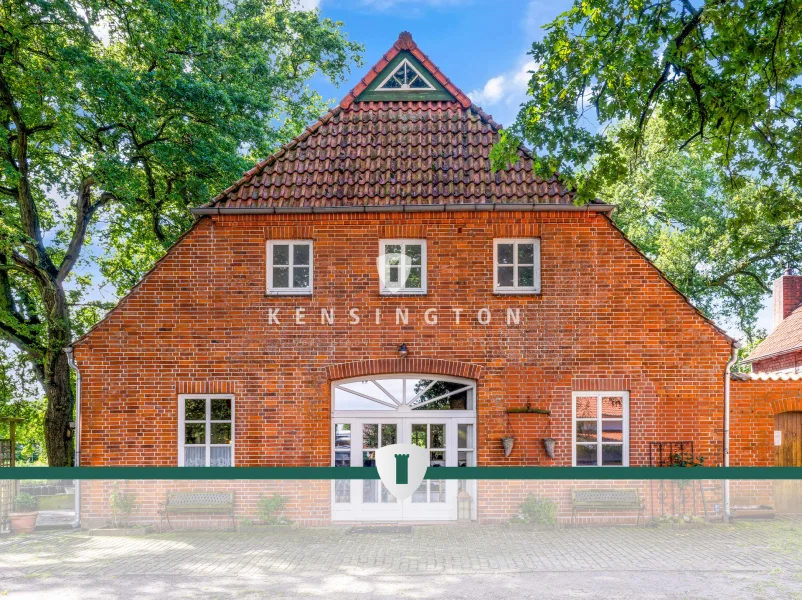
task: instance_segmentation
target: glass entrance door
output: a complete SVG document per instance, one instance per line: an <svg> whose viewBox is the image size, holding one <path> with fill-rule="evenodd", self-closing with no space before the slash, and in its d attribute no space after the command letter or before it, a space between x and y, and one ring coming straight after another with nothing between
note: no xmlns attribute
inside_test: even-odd
<svg viewBox="0 0 802 600"><path fill-rule="evenodd" d="M396 443L414 444L426 449L429 468L475 466L475 383L470 380L421 374L403 374L344 380L332 382L332 463L337 466L375 466L375 454L378 449ZM332 520L347 521L449 520L458 518L457 495L466 484L458 480L433 479L424 481L409 499L400 502L377 480L338 480L333 484ZM475 508L475 490L465 487L473 498Z"/></svg>
<svg viewBox="0 0 802 600"><path fill-rule="evenodd" d="M413 418L381 419L369 418L339 419L334 423L335 449L334 465L339 466L375 466L375 453L378 448L397 443L410 443L427 449L430 468L474 466L474 422L464 418L434 417L430 419ZM425 479L411 497L399 503L379 480L339 480L334 483L333 519L352 521L457 520L457 493L470 482L441 479ZM475 499L473 486L466 488Z"/></svg>

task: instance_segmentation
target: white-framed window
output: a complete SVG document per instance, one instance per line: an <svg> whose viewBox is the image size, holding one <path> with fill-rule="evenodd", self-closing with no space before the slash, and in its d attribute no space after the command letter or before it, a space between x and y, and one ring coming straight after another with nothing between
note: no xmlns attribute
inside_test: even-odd
<svg viewBox="0 0 802 600"><path fill-rule="evenodd" d="M380 276L380 291L384 294L425 294L427 286L427 255L426 240L419 239L380 240L378 265Z"/></svg>
<svg viewBox="0 0 802 600"><path fill-rule="evenodd" d="M572 392L572 466L629 466L629 392L610 392Z"/></svg>
<svg viewBox="0 0 802 600"><path fill-rule="evenodd" d="M178 466L234 466L234 398L229 395L179 395Z"/></svg>
<svg viewBox="0 0 802 600"><path fill-rule="evenodd" d="M526 238L522 239L494 239L494 292L499 293L540 293L540 240L536 238Z"/></svg>
<svg viewBox="0 0 802 600"><path fill-rule="evenodd" d="M267 292L271 294L312 294L313 288L313 244L311 240L275 240L267 242Z"/></svg>

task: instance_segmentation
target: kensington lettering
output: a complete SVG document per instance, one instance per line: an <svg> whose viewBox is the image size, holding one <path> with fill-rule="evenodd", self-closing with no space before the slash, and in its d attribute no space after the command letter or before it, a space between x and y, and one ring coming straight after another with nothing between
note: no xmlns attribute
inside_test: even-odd
<svg viewBox="0 0 802 600"><path fill-rule="evenodd" d="M409 308L396 308L394 312L378 309L365 311L358 308L351 308L346 311L337 311L332 307L323 307L319 310L297 307L283 312L281 308L269 308L267 315L268 325L280 325L287 322L297 325L310 325L317 321L322 325L332 325L343 322L352 325L358 325L364 320L372 320L376 325L393 322L397 325L408 325L410 320L429 326L436 326L442 321L457 324L474 319L479 325L488 325L495 319L505 321L507 325L521 325L521 314L519 308L492 311L488 308L481 308L472 313L463 308L453 307L449 309L428 308L424 310L410 312Z"/></svg>

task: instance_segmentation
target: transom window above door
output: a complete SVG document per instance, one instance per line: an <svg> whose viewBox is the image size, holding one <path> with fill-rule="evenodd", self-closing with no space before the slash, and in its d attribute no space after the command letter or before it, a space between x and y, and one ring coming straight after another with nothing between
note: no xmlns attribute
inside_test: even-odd
<svg viewBox="0 0 802 600"><path fill-rule="evenodd" d="M306 240L267 241L267 291L271 294L311 294L313 289L313 264L312 241Z"/></svg>
<svg viewBox="0 0 802 600"><path fill-rule="evenodd" d="M494 292L499 293L528 293L532 294L540 292L540 240L536 238L526 239L494 239Z"/></svg>
<svg viewBox="0 0 802 600"><path fill-rule="evenodd" d="M418 375L380 377L339 382L334 385L333 394L333 406L335 411L377 411L474 410L475 384L469 380Z"/></svg>

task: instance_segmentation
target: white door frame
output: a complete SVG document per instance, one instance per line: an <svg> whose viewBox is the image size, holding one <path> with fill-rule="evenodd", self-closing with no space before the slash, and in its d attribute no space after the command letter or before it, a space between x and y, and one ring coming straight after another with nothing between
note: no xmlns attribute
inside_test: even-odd
<svg viewBox="0 0 802 600"><path fill-rule="evenodd" d="M405 373L371 377L360 377L332 382L332 408L334 408L335 386L354 381L409 378L434 379L466 384L472 386L473 408L468 410L412 410L410 406L403 404L394 410L332 410L331 427L331 465L335 460L335 425L347 423L351 425L350 457L352 466L363 466L363 436L362 425L367 424L396 424L397 443L411 443L411 429L413 424L444 424L446 428L446 467L458 467L458 424L472 425L472 434L469 443L471 466L475 466L477 454L476 399L476 386L474 381L457 378L419 374ZM445 480L446 503L413 503L411 497L401 503L363 503L363 480L350 480L350 503L336 503L335 482L332 482L331 504L333 521L374 521L395 522L403 520L422 521L428 520L441 521L457 519L458 480ZM475 481L468 481L468 490L472 498L472 519L476 519L477 507Z"/></svg>

